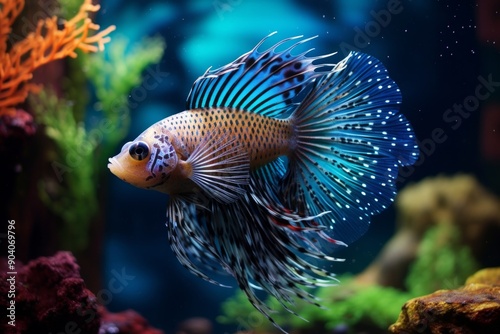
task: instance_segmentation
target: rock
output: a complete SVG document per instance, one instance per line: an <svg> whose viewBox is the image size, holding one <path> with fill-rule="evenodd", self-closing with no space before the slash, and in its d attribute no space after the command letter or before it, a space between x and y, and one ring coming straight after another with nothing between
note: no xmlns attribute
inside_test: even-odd
<svg viewBox="0 0 500 334"><path fill-rule="evenodd" d="M100 317L97 311L97 300L93 293L87 289L85 284L79 273L79 268L74 257L68 252L59 252L51 257L41 257L30 262L26 265L16 262L15 267L17 275L9 275L5 259L0 274L0 308L4 310L10 305L11 301L15 299L15 327L9 325L3 321L0 325L0 332L5 333L65 333L70 332L75 333L80 332L89 334L98 332L99 328ZM15 298L9 298L10 285L6 278L15 276Z"/></svg>
<svg viewBox="0 0 500 334"><path fill-rule="evenodd" d="M11 113L4 114L0 116L0 138L6 138L11 136L20 138L21 137L34 135L36 131L35 123L31 114L22 109L16 109Z"/></svg>
<svg viewBox="0 0 500 334"><path fill-rule="evenodd" d="M101 326L99 330L99 334L110 334L114 333L127 334L163 334L164 332L150 326L146 319L136 312L132 310L128 310L117 313L109 313L103 306L99 311L102 317Z"/></svg>
<svg viewBox="0 0 500 334"><path fill-rule="evenodd" d="M404 306L397 322L388 329L392 333L418 334L425 333L440 333L459 334L479 333L483 334L498 333L500 326L500 268L483 269L470 277L464 287L454 290L440 290L428 295L410 300Z"/></svg>
<svg viewBox="0 0 500 334"><path fill-rule="evenodd" d="M490 251L495 250L496 244L490 246L484 240L499 240L493 237L500 237L500 200L481 185L472 175L459 174L451 177L441 176L428 178L414 185L409 186L399 193L395 203L398 211L398 223L401 229L411 229L417 237L421 237L431 225L442 224L453 224L459 227L465 243L470 247L475 255L480 258L488 255Z"/></svg>
<svg viewBox="0 0 500 334"><path fill-rule="evenodd" d="M163 334L162 331L152 328L142 316L131 310L119 313L109 313L103 306L99 306L96 296L88 289L80 276L79 267L71 252L59 252L51 257L41 257L34 260L25 265L16 262L15 289L11 289L10 283L7 279L13 275L8 274L9 270L6 260L0 261L0 308L4 310L10 305L11 300L15 300L15 328L4 321L0 322L0 333L12 334L67 333L104 334L108 333L133 334ZM10 290L15 290L15 298L9 298ZM7 316L7 321L11 320Z"/></svg>
<svg viewBox="0 0 500 334"><path fill-rule="evenodd" d="M477 283L475 284L488 284L494 286L500 286L500 268L488 268L480 270L466 280L466 285Z"/></svg>
<svg viewBox="0 0 500 334"><path fill-rule="evenodd" d="M496 241L500 239L500 200L480 185L474 177L463 174L451 177L441 176L428 178L416 184L408 186L398 194L395 203L397 210L397 221L398 229L396 233L387 243L375 261L356 277L360 283L382 285L401 289L405 289L405 279L410 266L416 258L419 247L425 233L431 228L438 225L448 224L456 227L461 237L460 244L469 247L476 260L484 266L497 266L500 260L500 254L497 249L498 245Z"/></svg>
<svg viewBox="0 0 500 334"><path fill-rule="evenodd" d="M203 318L198 317L196 318L191 318L184 321L179 325L176 334L211 334L213 326L210 320Z"/></svg>

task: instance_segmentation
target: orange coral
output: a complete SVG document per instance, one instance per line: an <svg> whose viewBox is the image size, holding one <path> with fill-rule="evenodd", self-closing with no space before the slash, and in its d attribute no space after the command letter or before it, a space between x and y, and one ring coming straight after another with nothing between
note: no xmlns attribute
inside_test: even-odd
<svg viewBox="0 0 500 334"><path fill-rule="evenodd" d="M54 60L66 57L76 57L75 49L79 49L85 52L95 52L104 48L104 44L110 41L108 34L114 30L116 26L111 26L91 36L90 31L98 31L99 25L93 23L88 14L99 10L100 6L92 4L92 0L85 0L76 16L65 22L62 28L58 28L58 17L53 17L38 21L35 31L31 32L22 40L13 45L8 51L7 46L7 40L11 31L11 26L24 7L24 0L0 0L0 115L12 115L15 111L14 107L25 100L30 92L36 92L39 87L29 82L32 78L35 69Z"/></svg>

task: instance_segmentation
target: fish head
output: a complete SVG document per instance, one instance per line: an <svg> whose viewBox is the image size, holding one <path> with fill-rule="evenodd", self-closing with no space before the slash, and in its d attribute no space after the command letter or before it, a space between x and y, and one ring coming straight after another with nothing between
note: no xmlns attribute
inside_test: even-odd
<svg viewBox="0 0 500 334"><path fill-rule="evenodd" d="M119 154L109 159L108 167L112 173L124 181L141 188L155 188L159 189L161 185L167 182L172 172L176 167L179 159L172 141L176 139L169 131L163 128L151 127L144 132L133 141L124 144Z"/></svg>

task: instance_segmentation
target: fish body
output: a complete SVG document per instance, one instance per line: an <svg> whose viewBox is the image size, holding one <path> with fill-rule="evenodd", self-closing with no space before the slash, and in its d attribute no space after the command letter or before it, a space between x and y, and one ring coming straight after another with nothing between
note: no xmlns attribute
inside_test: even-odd
<svg viewBox="0 0 500 334"><path fill-rule="evenodd" d="M277 326L269 314L271 310L255 295L255 289L263 289L280 301L284 308L295 314L291 308L294 296L318 305L317 299L302 288L335 284L335 275L321 267L318 261L340 261L332 256L332 251L357 239L367 230L371 216L385 209L393 200L396 193L395 184L399 166L413 164L418 157L418 150L412 128L399 110L402 94L381 63L371 56L355 52L336 64L312 64L331 55L307 56L310 50L294 55L293 50L311 39L302 39L278 52L277 48L301 37L293 37L279 42L265 51L258 50L266 39L234 61L216 70L209 70L195 81L187 99L186 110L153 124L133 141L125 144L118 155L110 159L110 171L123 180L141 188L157 190L168 194L167 225L170 245L180 262L195 275L216 284L209 272L218 271L231 274L255 308L264 314Z"/></svg>
<svg viewBox="0 0 500 334"><path fill-rule="evenodd" d="M121 164L117 158L112 158L109 167L113 173L120 175L123 180L137 186L152 189L172 195L185 193L189 194L196 190L196 185L190 181L194 171L191 163L186 162L196 149L210 136L214 138L234 138L234 143L238 143L237 151L233 147L227 147L222 150L230 154L235 150L244 164L248 164L248 169L252 171L275 160L281 156L287 156L292 151L293 143L293 127L290 119L277 119L249 112L231 108L207 108L201 109L187 110L164 119L152 126L139 136L135 142L151 143L152 158L148 167L142 169L142 173L138 173L137 168L127 169L122 169ZM214 155L214 163L225 163L223 157L227 160L227 155L221 155L220 145L204 145L204 155ZM126 153L120 157L126 163L136 163L128 151L134 142L126 143L121 151ZM177 155L175 166L170 172L169 168L174 164L165 162L172 159L173 151Z"/></svg>
<svg viewBox="0 0 500 334"><path fill-rule="evenodd" d="M165 126L178 138L185 143L187 152L191 154L209 132L217 136L223 136L234 137L241 144L241 148L248 155L251 171L273 161L280 156L288 155L291 150L293 128L289 119L277 119L260 115L247 111L230 108L209 108L207 109L198 109L185 111L167 118L159 123L158 126Z"/></svg>

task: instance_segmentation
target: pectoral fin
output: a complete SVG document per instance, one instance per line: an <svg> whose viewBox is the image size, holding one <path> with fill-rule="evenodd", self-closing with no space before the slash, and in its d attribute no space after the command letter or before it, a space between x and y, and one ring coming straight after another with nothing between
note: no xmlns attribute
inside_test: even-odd
<svg viewBox="0 0 500 334"><path fill-rule="evenodd" d="M243 187L249 184L250 163L248 154L244 148L237 140L237 139L226 134L214 131L207 134L193 152L186 162L191 165L192 171L190 178L193 181L211 197L222 203L228 203L236 201L240 196L247 191Z"/></svg>

